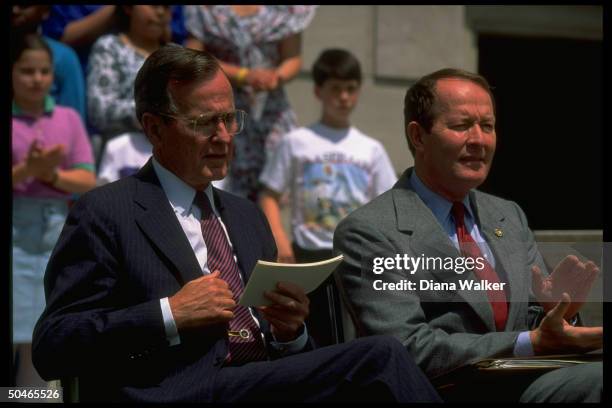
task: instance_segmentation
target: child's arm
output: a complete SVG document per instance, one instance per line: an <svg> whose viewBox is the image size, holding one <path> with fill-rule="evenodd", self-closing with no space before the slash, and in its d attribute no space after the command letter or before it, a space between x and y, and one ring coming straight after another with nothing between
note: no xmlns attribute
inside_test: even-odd
<svg viewBox="0 0 612 408"><path fill-rule="evenodd" d="M300 71L302 65L301 48L301 33L296 33L282 41L279 45L280 57L282 61L276 71L278 78L279 84L288 82L294 78Z"/></svg>
<svg viewBox="0 0 612 408"><path fill-rule="evenodd" d="M98 38L111 30L115 21L114 13L116 5L107 5L86 16L68 23L65 27L60 40L65 43L73 47L78 47L92 43Z"/></svg>
<svg viewBox="0 0 612 408"><path fill-rule="evenodd" d="M96 184L96 180L94 172L85 169L77 168L70 168L72 169L57 170L51 182L54 187L60 190L72 193L83 193L95 187Z"/></svg>
<svg viewBox="0 0 612 408"><path fill-rule="evenodd" d="M291 245L291 243L286 233L281 220L279 201L281 195L265 187L260 194L259 204L267 218L277 245L278 253L278 262L291 263L295 263L295 259Z"/></svg>

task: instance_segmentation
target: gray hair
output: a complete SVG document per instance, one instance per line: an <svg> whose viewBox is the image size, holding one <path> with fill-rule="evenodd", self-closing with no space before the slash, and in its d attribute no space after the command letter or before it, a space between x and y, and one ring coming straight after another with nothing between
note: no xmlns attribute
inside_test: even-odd
<svg viewBox="0 0 612 408"><path fill-rule="evenodd" d="M134 87L134 94L137 118L142 124L142 117L145 112L163 114L177 114L179 111L168 86L170 82L195 83L212 79L221 68L218 62L210 53L187 48L174 44L169 44L159 48L148 57L136 76Z"/></svg>

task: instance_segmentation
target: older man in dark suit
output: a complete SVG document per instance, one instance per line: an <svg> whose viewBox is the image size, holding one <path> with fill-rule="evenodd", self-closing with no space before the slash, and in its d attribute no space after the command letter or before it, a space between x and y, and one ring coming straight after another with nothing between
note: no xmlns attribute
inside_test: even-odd
<svg viewBox="0 0 612 408"><path fill-rule="evenodd" d="M393 334L404 344L428 376L438 377L468 363L485 358L585 352L602 347L602 327L574 327L575 316L598 272L594 262L583 263L575 257L567 257L549 276L523 212L517 204L476 190L487 177L496 147L495 114L493 95L485 78L463 70L444 69L423 77L407 91L405 102L405 128L409 146L415 158L415 166L405 171L393 188L349 215L337 228L334 237L334 249L344 254L344 260L337 273L342 291L361 334ZM559 370L540 377L514 397L523 401L598 401L603 390L601 362ZM512 382L502 380L503 386L494 390L478 382L487 378L463 378L471 383L467 393L445 394L449 399L502 400L513 397L507 393ZM382 264L377 259L388 259L384 272L374 274L373 263L378 262L377 272ZM486 282L485 289L462 289L467 284ZM404 257L421 262L421 266L403 266ZM464 263L467 258L478 261L466 268ZM393 261L399 254L400 266Z"/></svg>
<svg viewBox="0 0 612 408"><path fill-rule="evenodd" d="M160 48L147 59L135 81L136 110L140 121L153 146L153 157L139 173L85 194L72 209L48 267L45 278L47 306L34 332L34 364L44 379L78 376L81 400L173 402L178 401L314 401L329 400L436 401L440 399L398 341L380 336L312 351L304 322L309 310L308 299L300 287L281 281L276 290L266 294L272 305L253 309L236 304L257 259L276 260L276 248L267 221L259 209L248 201L213 188L211 182L225 177L231 159L233 138L242 129L245 113L235 110L231 85L215 59L209 54L172 45Z"/></svg>

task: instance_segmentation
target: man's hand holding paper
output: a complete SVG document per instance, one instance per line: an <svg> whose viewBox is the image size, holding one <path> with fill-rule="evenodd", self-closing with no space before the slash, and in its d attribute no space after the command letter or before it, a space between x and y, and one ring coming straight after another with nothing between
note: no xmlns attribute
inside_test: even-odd
<svg viewBox="0 0 612 408"><path fill-rule="evenodd" d="M296 339L305 321L309 314L309 300L301 287L290 282L278 282L274 291L265 291L264 296L273 304L268 306L261 306L257 308L262 315L271 325L271 330L277 341L286 342Z"/></svg>

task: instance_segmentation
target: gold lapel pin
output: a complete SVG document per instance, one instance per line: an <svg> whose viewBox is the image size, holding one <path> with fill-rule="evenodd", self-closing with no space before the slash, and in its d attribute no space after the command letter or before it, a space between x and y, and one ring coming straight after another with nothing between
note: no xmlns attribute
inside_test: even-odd
<svg viewBox="0 0 612 408"><path fill-rule="evenodd" d="M501 237L503 236L503 232L500 228L496 228L494 231L494 233L497 237Z"/></svg>

